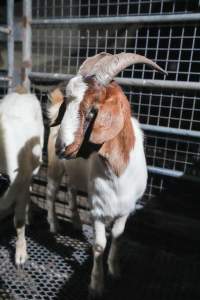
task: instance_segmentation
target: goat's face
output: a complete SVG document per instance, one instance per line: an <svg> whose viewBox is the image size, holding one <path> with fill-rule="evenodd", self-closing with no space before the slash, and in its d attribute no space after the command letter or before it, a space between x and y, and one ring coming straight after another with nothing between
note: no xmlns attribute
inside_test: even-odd
<svg viewBox="0 0 200 300"><path fill-rule="evenodd" d="M129 65L137 63L144 63L165 74L165 71L152 61L140 55L128 53L122 53L114 55L104 53L100 53L88 59L79 67L78 75L71 79L67 85L64 92L67 100L63 101L63 95L59 90L55 91L51 94L53 105L50 114L51 119L54 114L54 125L60 123L60 127L56 143L56 151L58 156L65 158L73 158L77 156L83 156L84 147L87 153L86 157L93 151L98 149L106 142L115 138L124 126L124 121L126 117L130 118L130 110L127 99L119 86L113 81L113 77Z"/></svg>
<svg viewBox="0 0 200 300"><path fill-rule="evenodd" d="M66 88L66 94L67 100L66 109L59 130L56 143L56 152L59 157L70 159L77 156L88 157L90 153L96 150L105 142L114 138L122 128L124 123L124 116L122 109L121 97L116 97L116 92L124 95L117 84L113 82L106 87L99 84L96 80L91 78L84 81L81 76L77 76L71 79Z"/></svg>

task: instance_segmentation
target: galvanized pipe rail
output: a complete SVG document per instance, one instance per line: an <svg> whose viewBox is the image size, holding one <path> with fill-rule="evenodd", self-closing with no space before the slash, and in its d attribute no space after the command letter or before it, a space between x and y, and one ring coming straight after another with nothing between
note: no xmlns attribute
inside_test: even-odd
<svg viewBox="0 0 200 300"><path fill-rule="evenodd" d="M139 87L154 88L170 89L177 90L185 90L200 91L200 84L199 82L179 81L159 80L142 79L126 78L117 77L115 79L118 83L123 85ZM48 80L56 80L60 81L64 80L68 80L74 76L75 75L69 74L50 73L36 72L30 72L30 75L29 73L31 79L38 79L47 81Z"/></svg>
<svg viewBox="0 0 200 300"><path fill-rule="evenodd" d="M0 33L9 34L10 34L11 30L11 28L5 25L6 26L0 26Z"/></svg>
<svg viewBox="0 0 200 300"><path fill-rule="evenodd" d="M180 22L199 22L200 20L200 13L191 13L187 14L166 14L160 15L138 16L125 16L103 17L99 17L71 18L55 18L57 19L46 18L36 19L32 20L32 25L60 25L87 24L93 24L91 25L98 24L118 24L116 23L122 24L133 23L131 24L152 23L157 23Z"/></svg>

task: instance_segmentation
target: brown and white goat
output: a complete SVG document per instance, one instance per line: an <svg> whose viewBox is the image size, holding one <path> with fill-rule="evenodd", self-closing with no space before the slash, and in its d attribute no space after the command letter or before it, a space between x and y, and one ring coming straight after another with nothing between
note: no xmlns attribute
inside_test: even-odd
<svg viewBox="0 0 200 300"><path fill-rule="evenodd" d="M101 53L87 59L80 68L77 76L71 79L64 90L58 88L51 93L50 97L53 105L50 109L50 114L54 116L60 124L56 144L56 153L60 157L71 161L74 167L70 170L69 177L72 185L77 186L81 183L82 189L88 193L94 229L93 266L91 277L90 288L95 295L102 293L104 284L103 263L103 255L106 244L106 233L105 226L106 220L111 220L113 224L112 231L112 241L108 259L108 272L114 276L119 276L117 256L117 240L123 232L127 218L134 210L136 202L143 194L146 188L147 180L147 169L143 146L143 134L137 121L131 117L130 105L120 86L113 80L114 76L131 64L140 63L145 63L157 70L166 73L160 67L150 60L137 54L123 53L115 55ZM84 158L84 163L80 166L78 157Z"/></svg>

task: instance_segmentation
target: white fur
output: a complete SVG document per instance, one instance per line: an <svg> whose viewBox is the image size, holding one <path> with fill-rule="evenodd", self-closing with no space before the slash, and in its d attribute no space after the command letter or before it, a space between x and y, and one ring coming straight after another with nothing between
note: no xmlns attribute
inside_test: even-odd
<svg viewBox="0 0 200 300"><path fill-rule="evenodd" d="M119 177L115 175L111 169L105 170L105 166L97 153L92 154L87 160L80 158L74 160L62 161L58 161L64 166L66 174L69 174L69 185L75 189L80 190L88 193L89 198L92 210L91 210L93 217L101 219L106 217L113 218L131 213L135 208L136 201L142 196L146 188L147 176L147 172L146 163L143 146L143 134L136 119L132 118L132 123L135 135L135 141L134 148L131 150L129 162L123 174Z"/></svg>
<svg viewBox="0 0 200 300"><path fill-rule="evenodd" d="M50 105L51 106L47 108L47 115L49 119L50 121L51 119L51 124L53 124L55 122L58 115L58 112L60 107L60 103L56 103L58 104Z"/></svg>
<svg viewBox="0 0 200 300"><path fill-rule="evenodd" d="M39 166L42 156L43 134L43 124L41 108L39 102L35 96L30 94L23 94L11 93L3 98L0 102L0 171L9 175L11 181L11 185L6 192L0 199L0 214L3 214L5 210L7 210L11 204L15 204L15 223L17 230L16 255L16 264L24 263L27 257L26 248L26 243L24 233L25 213L29 198L29 187L32 174L35 169Z"/></svg>
<svg viewBox="0 0 200 300"><path fill-rule="evenodd" d="M79 120L79 112L80 104L83 99L85 92L87 89L87 85L83 81L82 77L80 76L76 76L70 80L66 88L66 96L68 100L66 112L63 118L61 128L60 126L59 135L59 140L61 141L65 141L65 146L67 146L73 143L75 138L75 134L80 125ZM64 144L63 147L64 149Z"/></svg>
<svg viewBox="0 0 200 300"><path fill-rule="evenodd" d="M146 162L143 147L143 135L138 122L132 118L132 123L135 135L135 142L134 147L130 154L130 158L127 167L122 175L118 177L110 170L105 173L105 166L97 154L90 158L91 162L89 183L90 183L88 190L92 205L92 213L95 218L100 218L109 217L113 218L131 213L135 208L136 201L142 196L146 188L147 174Z"/></svg>

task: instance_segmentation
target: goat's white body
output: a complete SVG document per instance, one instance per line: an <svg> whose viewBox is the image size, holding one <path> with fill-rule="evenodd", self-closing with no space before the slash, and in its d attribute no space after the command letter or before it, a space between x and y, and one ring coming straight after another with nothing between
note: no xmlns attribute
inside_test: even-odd
<svg viewBox="0 0 200 300"><path fill-rule="evenodd" d="M0 103L0 172L3 172L10 176L10 186L2 197L0 197L0 214L7 209L13 204L15 205L15 219L16 227L18 228L17 223L23 224L25 219L25 207L28 201L29 195L29 187L32 174L38 167L42 157L43 135L43 122L41 108L39 102L35 96L30 94L22 94L12 93L3 98ZM18 257L16 257L16 263L23 263L24 260L20 258L20 251L17 247L16 252ZM23 236L24 242L21 244L25 244L24 230L22 227L22 230L18 229L19 237Z"/></svg>
<svg viewBox="0 0 200 300"><path fill-rule="evenodd" d="M97 154L90 157L90 166L88 185L89 198L90 198L92 206L92 213L95 218L109 217L114 218L125 215L130 214L135 208L136 201L142 196L146 188L147 174L146 162L143 147L143 135L138 123L134 118L132 121L135 137L135 142L134 147L131 151L129 161L127 167L121 176L116 176L111 169L105 167L105 165Z"/></svg>

